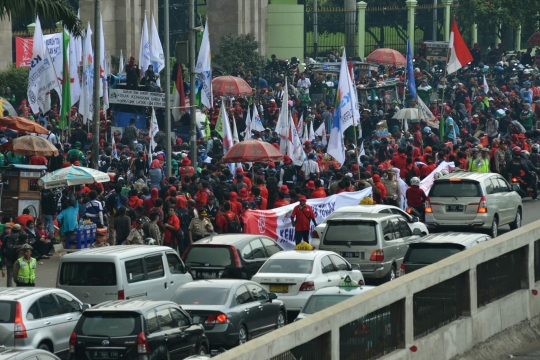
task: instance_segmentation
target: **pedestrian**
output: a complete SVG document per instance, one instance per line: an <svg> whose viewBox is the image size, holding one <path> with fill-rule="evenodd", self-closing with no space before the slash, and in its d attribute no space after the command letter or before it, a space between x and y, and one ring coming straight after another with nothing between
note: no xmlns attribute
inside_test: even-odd
<svg viewBox="0 0 540 360"><path fill-rule="evenodd" d="M92 244L91 248L96 248L105 247L109 246L109 243L108 243L104 233L100 232L97 232L96 235L96 239L94 243Z"/></svg>
<svg viewBox="0 0 540 360"><path fill-rule="evenodd" d="M164 245L170 247L174 249L177 247L177 243L183 239L178 239L179 235L178 232L181 226L180 221L175 212L175 208L171 206L168 210L168 218L166 224L164 224L165 229L164 240Z"/></svg>
<svg viewBox="0 0 540 360"><path fill-rule="evenodd" d="M159 217L159 213L155 212L149 215L151 216L149 217L150 221L148 228L149 237L155 240L155 241L158 245L162 245L163 243L162 235L160 229L158 225Z"/></svg>
<svg viewBox="0 0 540 360"><path fill-rule="evenodd" d="M144 245L145 234L144 233L143 229L144 219L139 217L136 221L136 227L131 229L131 230L125 242L126 245Z"/></svg>
<svg viewBox="0 0 540 360"><path fill-rule="evenodd" d="M35 258L31 257L33 248L28 244L23 244L20 249L23 255L23 257L18 258L15 262L13 266L13 279L18 287L35 287L35 271L37 263Z"/></svg>
<svg viewBox="0 0 540 360"><path fill-rule="evenodd" d="M138 90L138 81L140 78L140 70L139 65L135 62L135 58L134 56L130 56L129 62L127 64L126 63L124 68L126 72L126 88L130 90Z"/></svg>
<svg viewBox="0 0 540 360"><path fill-rule="evenodd" d="M291 215L291 222L295 230L295 240L297 245L302 241L309 242L310 223L313 222L315 227L317 225L315 221L316 217L311 206L306 204L306 196L300 195L299 200L300 204L295 207Z"/></svg>
<svg viewBox="0 0 540 360"><path fill-rule="evenodd" d="M214 231L211 221L208 219L206 210L202 209L199 213L199 217L192 219L189 225L188 232L190 244L207 236Z"/></svg>
<svg viewBox="0 0 540 360"><path fill-rule="evenodd" d="M114 228L116 235L116 245L122 245L126 240L131 232L131 218L127 214L127 208L124 206L120 206L116 212L114 223Z"/></svg>
<svg viewBox="0 0 540 360"><path fill-rule="evenodd" d="M70 197L68 201L67 207L58 214L57 219L58 222L61 227L61 232L65 237L67 242L73 232L77 229L78 225L78 201L75 200L73 193L70 193Z"/></svg>

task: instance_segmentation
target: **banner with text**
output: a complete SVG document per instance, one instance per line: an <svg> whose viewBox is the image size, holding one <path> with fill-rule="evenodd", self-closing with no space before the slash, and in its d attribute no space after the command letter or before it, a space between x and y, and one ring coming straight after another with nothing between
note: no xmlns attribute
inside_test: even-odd
<svg viewBox="0 0 540 360"><path fill-rule="evenodd" d="M250 210L243 214L243 218L245 226L244 233L251 234L264 235L274 239L284 250L294 250L296 245L295 240L295 230L291 223L291 216L293 209L300 203L296 203L270 210ZM345 206L358 205L363 198L372 195L372 188L354 192L347 192L320 199L313 199L307 200L307 204L311 206L316 216L315 222L319 224L327 217L337 209ZM311 223L310 237L315 226Z"/></svg>
<svg viewBox="0 0 540 360"><path fill-rule="evenodd" d="M48 49L56 71L58 78L62 79L63 69L63 60L62 33L54 33L43 36L45 44ZM30 67L30 63L32 59L33 42L33 38L16 37L16 67Z"/></svg>
<svg viewBox="0 0 540 360"><path fill-rule="evenodd" d="M141 91L118 89L109 89L109 103L112 104L130 105L137 106L152 107L165 108L165 94L161 93Z"/></svg>

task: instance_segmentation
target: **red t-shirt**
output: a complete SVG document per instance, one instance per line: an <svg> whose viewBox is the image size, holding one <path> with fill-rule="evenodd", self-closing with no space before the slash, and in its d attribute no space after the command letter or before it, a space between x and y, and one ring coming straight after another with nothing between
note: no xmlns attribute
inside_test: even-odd
<svg viewBox="0 0 540 360"><path fill-rule="evenodd" d="M230 211L226 211L228 212L219 212L216 216L216 226L222 229L222 233L228 233L228 222L234 220L237 216L234 212ZM227 216L229 220L226 219Z"/></svg>
<svg viewBox="0 0 540 360"><path fill-rule="evenodd" d="M324 188L320 187L318 189L314 189L316 190L311 194L310 199L321 198L325 198L326 196L326 192L325 194Z"/></svg>
<svg viewBox="0 0 540 360"><path fill-rule="evenodd" d="M30 165L47 165L47 161L45 157L39 156L32 156L30 160Z"/></svg>
<svg viewBox="0 0 540 360"><path fill-rule="evenodd" d="M282 206L289 205L289 201L288 203L284 198L283 200L279 199L275 200L274 204L274 208L277 208Z"/></svg>
<svg viewBox="0 0 540 360"><path fill-rule="evenodd" d="M175 215L174 215L168 219L167 222L168 225L172 225L176 232L180 227L180 222L179 218ZM173 232L168 227L165 231L164 236L164 243L171 243L173 236Z"/></svg>
<svg viewBox="0 0 540 360"><path fill-rule="evenodd" d="M17 223L22 225L22 229L25 230L27 222L30 220L34 221L34 218L30 215L26 215L24 214L19 216L15 219L14 223L18 224Z"/></svg>
<svg viewBox="0 0 540 360"><path fill-rule="evenodd" d="M295 231L306 231L310 230L310 225L311 219L315 219L315 215L313 211L312 207L306 204L302 210L299 205L294 208L290 218L296 220Z"/></svg>
<svg viewBox="0 0 540 360"><path fill-rule="evenodd" d="M194 197L196 200L195 207L196 209L200 209L202 206L206 205L208 198L207 189L201 189L203 190L198 190Z"/></svg>

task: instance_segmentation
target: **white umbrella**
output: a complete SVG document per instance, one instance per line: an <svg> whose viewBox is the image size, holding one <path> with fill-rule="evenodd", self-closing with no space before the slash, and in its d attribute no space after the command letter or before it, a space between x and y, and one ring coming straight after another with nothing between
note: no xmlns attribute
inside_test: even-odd
<svg viewBox="0 0 540 360"><path fill-rule="evenodd" d="M2 103L3 110L8 112L8 116L17 116L17 112L16 111L13 107L6 99L3 98L1 99ZM0 114L0 117L4 115L2 114Z"/></svg>
<svg viewBox="0 0 540 360"><path fill-rule="evenodd" d="M419 115L418 110L417 108L406 108L398 111L392 118L395 119L402 119L415 120L419 119Z"/></svg>
<svg viewBox="0 0 540 360"><path fill-rule="evenodd" d="M64 168L55 171L44 176L38 180L38 185L46 189L77 185L86 184L92 184L96 182L102 183L111 181L108 174L91 168L75 166L70 167Z"/></svg>

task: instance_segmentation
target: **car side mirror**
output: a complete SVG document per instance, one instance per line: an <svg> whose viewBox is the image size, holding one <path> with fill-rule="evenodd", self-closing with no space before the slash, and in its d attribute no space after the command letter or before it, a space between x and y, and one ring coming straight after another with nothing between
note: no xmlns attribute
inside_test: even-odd
<svg viewBox="0 0 540 360"><path fill-rule="evenodd" d="M199 325L200 323L200 317L198 316L194 316L192 319L192 324L195 325Z"/></svg>
<svg viewBox="0 0 540 360"><path fill-rule="evenodd" d="M360 267L359 264L351 264L352 270L356 270L360 271Z"/></svg>
<svg viewBox="0 0 540 360"><path fill-rule="evenodd" d="M415 216L412 217L412 222L419 222L420 221L419 217Z"/></svg>
<svg viewBox="0 0 540 360"><path fill-rule="evenodd" d="M422 234L421 230L417 228L416 227L413 231L413 235L421 236Z"/></svg>
<svg viewBox="0 0 540 360"><path fill-rule="evenodd" d="M92 305L86 303L84 304L83 304L81 308L81 312L83 312L89 309L91 306Z"/></svg>
<svg viewBox="0 0 540 360"><path fill-rule="evenodd" d="M271 302L279 297L274 293L268 293L268 298L270 303Z"/></svg>

